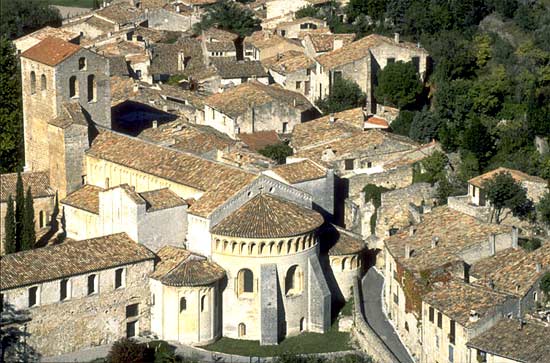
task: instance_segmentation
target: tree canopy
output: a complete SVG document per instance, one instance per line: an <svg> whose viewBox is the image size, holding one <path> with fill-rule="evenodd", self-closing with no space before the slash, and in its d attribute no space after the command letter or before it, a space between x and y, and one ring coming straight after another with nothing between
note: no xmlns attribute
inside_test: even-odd
<svg viewBox="0 0 550 363"><path fill-rule="evenodd" d="M365 103L365 96L360 87L354 82L350 80L339 78L334 81L329 96L317 101L317 105L321 110L325 114L340 112L349 109L361 106Z"/></svg>
<svg viewBox="0 0 550 363"><path fill-rule="evenodd" d="M385 105L393 106L401 109L414 104L422 90L422 86L415 67L411 62L406 62L399 61L397 62L388 64L386 67L379 71L377 76L378 82L374 92L377 101Z"/></svg>
<svg viewBox="0 0 550 363"><path fill-rule="evenodd" d="M291 147L287 144L283 142L280 143L269 145L258 151L261 155L265 156L274 160L279 164L285 164L287 157L292 155L293 151Z"/></svg>
<svg viewBox="0 0 550 363"><path fill-rule="evenodd" d="M487 198L490 202L493 211L491 218L494 222L499 223L501 222L500 218L503 209L507 208L507 209L511 210L512 214L519 217L524 217L528 211L526 207L530 202L527 197L526 189L507 172L501 172L484 182L483 187Z"/></svg>
<svg viewBox="0 0 550 363"><path fill-rule="evenodd" d="M0 23L0 34L4 37L11 39L17 38L41 28L46 25L57 26L61 25L61 17L59 11L55 8L49 5L49 1L37 0L10 0L8 1L2 1L2 5L0 8L0 17L2 20Z"/></svg>
<svg viewBox="0 0 550 363"><path fill-rule="evenodd" d="M242 37L248 36L249 35L256 30L260 29L260 21L251 10L238 5L234 2L227 0L223 0L208 7L200 22L195 25L195 31L198 32L213 27L233 32Z"/></svg>

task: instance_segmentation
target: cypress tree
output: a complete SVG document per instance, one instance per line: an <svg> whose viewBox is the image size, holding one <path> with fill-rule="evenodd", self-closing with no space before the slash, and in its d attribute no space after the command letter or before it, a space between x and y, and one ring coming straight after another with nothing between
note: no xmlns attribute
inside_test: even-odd
<svg viewBox="0 0 550 363"><path fill-rule="evenodd" d="M22 241L22 237L24 222L24 211L25 203L24 192L21 174L18 172L17 180L16 185L15 213L15 228L16 226L15 242L16 252L21 251Z"/></svg>
<svg viewBox="0 0 550 363"><path fill-rule="evenodd" d="M33 249L36 237L35 232L34 213L33 200L31 190L29 186L25 199L24 218L23 222L22 243L22 250L28 250Z"/></svg>
<svg viewBox="0 0 550 363"><path fill-rule="evenodd" d="M8 254L16 252L16 239L15 241L16 236L15 217L14 202L10 194L8 198L7 207L4 223L5 231L4 250L6 254Z"/></svg>

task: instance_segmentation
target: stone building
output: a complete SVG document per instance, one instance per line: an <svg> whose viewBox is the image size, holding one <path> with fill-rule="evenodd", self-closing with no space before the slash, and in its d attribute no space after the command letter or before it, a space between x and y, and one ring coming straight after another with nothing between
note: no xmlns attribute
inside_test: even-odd
<svg viewBox="0 0 550 363"><path fill-rule="evenodd" d="M253 133L259 131L273 130L279 133L290 133L296 125L314 118L318 114L313 105L301 94L283 89L277 86L269 86L253 81L238 86L222 93L209 96L205 100L205 124L211 126L233 138L242 133Z"/></svg>
<svg viewBox="0 0 550 363"><path fill-rule="evenodd" d="M361 39L319 56L316 59L317 63L316 70L312 76L312 91L316 98L324 98L330 93L331 85L339 78L349 79L357 83L367 97L367 109L371 112L376 112L376 101L373 94L375 85L377 84L376 75L379 70L384 68L389 63L398 61L413 62L422 80L426 78L428 67L428 54L426 50L415 44L400 41L398 33L394 39L375 34L371 34Z"/></svg>
<svg viewBox="0 0 550 363"><path fill-rule="evenodd" d="M325 20L309 17L304 17L292 21L279 23L275 29L277 34L283 37L298 39L302 34L312 30L317 30L324 29L330 32L330 31Z"/></svg>
<svg viewBox="0 0 550 363"><path fill-rule="evenodd" d="M167 245L182 246L187 232L187 202L166 188L137 193L125 183L118 186L106 189L91 185L86 185L70 194L60 202L62 207L66 226L66 234L68 238L79 240L92 238L110 234L124 232L135 241L144 245L154 252Z"/></svg>
<svg viewBox="0 0 550 363"><path fill-rule="evenodd" d="M270 19L281 17L288 14L292 14L302 8L309 6L322 6L330 1L326 0L298 0L294 1L286 0L272 0L266 2L266 7L267 13L265 18Z"/></svg>
<svg viewBox="0 0 550 363"><path fill-rule="evenodd" d="M310 77L315 65L314 61L302 52L296 51L288 51L272 57L262 60L262 65L267 69L273 81L288 90L299 92L312 101L311 97L311 86Z"/></svg>
<svg viewBox="0 0 550 363"><path fill-rule="evenodd" d="M237 55L236 42L239 37L237 34L212 27L203 31L202 31L199 38L201 41L204 53L209 57L231 57L236 60Z"/></svg>
<svg viewBox="0 0 550 363"><path fill-rule="evenodd" d="M13 43L17 51L17 54L20 54L30 48L39 43L43 40L50 37L58 38L75 44L79 44L80 40L80 35L67 29L61 28L55 28L47 26L36 31L24 36L14 40Z"/></svg>
<svg viewBox="0 0 550 363"><path fill-rule="evenodd" d="M33 199L35 230L39 238L45 231L49 230L52 218L55 208L55 192L50 186L48 172L44 171L42 172L27 172L21 173L22 180L25 193L30 187ZM0 255L4 254L5 225L4 226L7 209L7 202L10 194L15 205L16 191L17 173L0 174Z"/></svg>
<svg viewBox="0 0 550 363"><path fill-rule="evenodd" d="M323 32L309 32L304 35L302 42L305 50L304 51L306 55L313 59L322 54L339 49L355 40L356 34L334 34L322 31Z"/></svg>
<svg viewBox="0 0 550 363"><path fill-rule="evenodd" d="M246 59L263 61L262 60L276 56L278 54L293 50L299 52L303 52L303 48L299 40L289 39L265 30L261 30L255 32L249 36L245 37L243 44L244 50L244 58Z"/></svg>
<svg viewBox="0 0 550 363"><path fill-rule="evenodd" d="M111 128L109 64L105 58L79 46L56 38L47 38L21 54L21 63L23 99L24 132L26 168L30 171L50 171L50 184L63 197L82 182L82 152L88 145L88 128L96 124L103 127Z"/></svg>
<svg viewBox="0 0 550 363"><path fill-rule="evenodd" d="M3 257L0 261L2 276L0 280L0 298L5 312L12 310L15 315L28 315L29 320L22 324L28 333L27 343L43 356L52 356L96 345L113 343L122 337L134 337L150 329L150 295L147 275L153 271L155 255L146 248L130 239L126 234L115 234L82 241L70 241L60 244L12 254Z"/></svg>
<svg viewBox="0 0 550 363"><path fill-rule="evenodd" d="M550 336L550 327L543 322L538 321L534 319L523 320L511 319L503 319L486 331L468 342L467 345L469 349L467 358L467 362L506 363L517 363L521 362L532 363L545 363L550 355L550 346L548 343L548 336Z"/></svg>

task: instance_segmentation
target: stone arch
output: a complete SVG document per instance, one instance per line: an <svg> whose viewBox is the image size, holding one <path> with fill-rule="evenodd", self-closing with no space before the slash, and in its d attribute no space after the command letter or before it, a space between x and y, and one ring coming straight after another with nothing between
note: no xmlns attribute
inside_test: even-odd
<svg viewBox="0 0 550 363"><path fill-rule="evenodd" d="M254 291L254 277L253 272L249 269L244 268L240 270L237 275L237 285L238 291L237 291L239 295L243 293L253 293Z"/></svg>
<svg viewBox="0 0 550 363"><path fill-rule="evenodd" d="M355 256L354 255L351 259L350 263L350 267L353 269L357 268L357 257Z"/></svg>
<svg viewBox="0 0 550 363"><path fill-rule="evenodd" d="M245 250L246 246L246 243L242 242L241 241L239 248L239 253L240 255L244 255Z"/></svg>
<svg viewBox="0 0 550 363"><path fill-rule="evenodd" d="M95 75L91 74L87 76L87 100L88 102L92 102L96 101L97 86L96 83Z"/></svg>
<svg viewBox="0 0 550 363"><path fill-rule="evenodd" d="M272 241L270 242L269 243L269 255L273 255L274 253L275 243L276 242Z"/></svg>
<svg viewBox="0 0 550 363"><path fill-rule="evenodd" d="M265 242L261 242L259 245L259 249L258 254L260 255L264 255L265 253L265 244L266 246Z"/></svg>
<svg viewBox="0 0 550 363"><path fill-rule="evenodd" d="M303 274L301 268L297 265L292 265L287 271L285 278L285 295L293 295L301 293L303 288Z"/></svg>
<svg viewBox="0 0 550 363"><path fill-rule="evenodd" d="M235 253L238 245L238 243L234 241L231 244L231 252L234 253Z"/></svg>
<svg viewBox="0 0 550 363"><path fill-rule="evenodd" d="M244 323L240 323L238 326L238 335L239 337L243 337L246 336L246 325Z"/></svg>
<svg viewBox="0 0 550 363"><path fill-rule="evenodd" d="M76 76L71 76L69 79L69 97L74 98L79 97L79 85Z"/></svg>
<svg viewBox="0 0 550 363"><path fill-rule="evenodd" d="M34 71L31 71L30 76L30 88L31 94L35 94L36 92L36 75Z"/></svg>
<svg viewBox="0 0 550 363"><path fill-rule="evenodd" d="M41 76L41 91L47 90L47 80L45 75L43 73Z"/></svg>
<svg viewBox="0 0 550 363"><path fill-rule="evenodd" d="M346 257L342 259L341 267L342 271L345 271L346 267L348 267L348 258Z"/></svg>
<svg viewBox="0 0 550 363"><path fill-rule="evenodd" d="M284 241L279 241L277 247L277 254L280 255L282 254L283 249L284 245Z"/></svg>
<svg viewBox="0 0 550 363"><path fill-rule="evenodd" d="M287 254L290 254L291 252L293 240L291 239L287 241Z"/></svg>
<svg viewBox="0 0 550 363"><path fill-rule="evenodd" d="M258 251L257 244L254 242L253 242L249 244L249 255L258 255Z"/></svg>
<svg viewBox="0 0 550 363"><path fill-rule="evenodd" d="M216 250L220 252L221 250L221 241L218 239L216 239L215 242L215 246Z"/></svg>
<svg viewBox="0 0 550 363"><path fill-rule="evenodd" d="M226 252L227 252L228 248L228 242L229 241L225 240L223 242L223 251Z"/></svg>

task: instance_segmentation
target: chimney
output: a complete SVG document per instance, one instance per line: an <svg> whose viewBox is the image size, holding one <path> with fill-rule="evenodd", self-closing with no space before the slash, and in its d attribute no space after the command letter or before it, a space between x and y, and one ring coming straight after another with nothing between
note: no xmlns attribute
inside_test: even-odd
<svg viewBox="0 0 550 363"><path fill-rule="evenodd" d="M432 249L436 247L439 241L439 237L435 236L433 236L432 239L431 243L431 247Z"/></svg>
<svg viewBox="0 0 550 363"><path fill-rule="evenodd" d="M330 124L334 124L335 120L334 114L332 113L330 113L329 118L329 122Z"/></svg>
<svg viewBox="0 0 550 363"><path fill-rule="evenodd" d="M489 281L489 287L492 291L493 290L495 289L495 285L493 280L491 278Z"/></svg>
<svg viewBox="0 0 550 363"><path fill-rule="evenodd" d="M512 227L511 237L512 239L512 246L515 250L516 249L518 248L518 228L516 227Z"/></svg>
<svg viewBox="0 0 550 363"><path fill-rule="evenodd" d="M409 228L409 236L414 236L416 230L414 225L411 225Z"/></svg>
<svg viewBox="0 0 550 363"><path fill-rule="evenodd" d="M400 41L400 35L397 31L395 34L394 32L394 39L395 43L399 43Z"/></svg>
<svg viewBox="0 0 550 363"><path fill-rule="evenodd" d="M152 128L154 129L158 128L158 122L157 120L153 120L152 123Z"/></svg>
<svg viewBox="0 0 550 363"><path fill-rule="evenodd" d="M537 262L536 265L536 271L537 273L541 273L542 269L542 265L541 262Z"/></svg>
<svg viewBox="0 0 550 363"><path fill-rule="evenodd" d="M408 244L406 244L405 247L405 259L407 259L411 257L410 245Z"/></svg>
<svg viewBox="0 0 550 363"><path fill-rule="evenodd" d="M334 39L333 46L333 50L336 50L342 47L343 45L343 40L341 39Z"/></svg>
<svg viewBox="0 0 550 363"><path fill-rule="evenodd" d="M470 310L469 319L470 322L477 322L479 319L479 315L476 310Z"/></svg>
<svg viewBox="0 0 550 363"><path fill-rule="evenodd" d="M496 252L496 236L495 234L491 234L489 237L489 242L490 256L494 256Z"/></svg>
<svg viewBox="0 0 550 363"><path fill-rule="evenodd" d="M524 319L519 318L518 330L520 331L522 330L525 323L523 320Z"/></svg>

